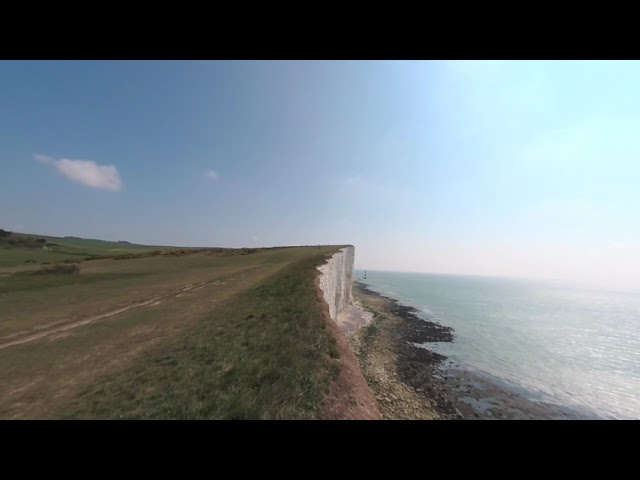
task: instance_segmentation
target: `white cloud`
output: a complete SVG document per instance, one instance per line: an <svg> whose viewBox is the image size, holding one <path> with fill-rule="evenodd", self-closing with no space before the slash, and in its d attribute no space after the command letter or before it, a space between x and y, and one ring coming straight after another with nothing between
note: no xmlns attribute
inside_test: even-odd
<svg viewBox="0 0 640 480"><path fill-rule="evenodd" d="M39 154L35 154L34 156L35 160L41 163L46 164L52 164L56 161L54 159L48 156Z"/></svg>
<svg viewBox="0 0 640 480"><path fill-rule="evenodd" d="M122 187L122 180L117 169L114 165L100 165L93 161L87 160L60 159L56 161L54 158L44 155L37 154L33 157L40 163L53 165L57 170L69 179L77 183L94 188L112 191L119 191Z"/></svg>
<svg viewBox="0 0 640 480"><path fill-rule="evenodd" d="M205 171L204 176L205 178L211 181L217 181L219 178L218 174L213 170L210 170L206 172Z"/></svg>

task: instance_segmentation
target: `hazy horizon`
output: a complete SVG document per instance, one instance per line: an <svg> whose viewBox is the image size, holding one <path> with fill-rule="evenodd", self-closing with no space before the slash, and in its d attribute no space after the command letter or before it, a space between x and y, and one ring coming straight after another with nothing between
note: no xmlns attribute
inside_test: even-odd
<svg viewBox="0 0 640 480"><path fill-rule="evenodd" d="M5 200L0 211L0 228L20 232L91 238L155 245L240 247L289 245L354 244L357 269L576 281L619 289L640 289L640 226L636 219L640 196L640 90L640 63L636 61L284 61L280 62L146 61L1 61L0 70L0 184Z"/></svg>
<svg viewBox="0 0 640 480"><path fill-rule="evenodd" d="M489 279L530 282L565 287L576 289L580 289L620 293L640 293L640 288L634 286L609 284L596 281L587 281L558 277L539 277L515 275L507 275L458 273L427 271L418 271L354 268L354 272L364 272L385 273L436 276L445 276Z"/></svg>

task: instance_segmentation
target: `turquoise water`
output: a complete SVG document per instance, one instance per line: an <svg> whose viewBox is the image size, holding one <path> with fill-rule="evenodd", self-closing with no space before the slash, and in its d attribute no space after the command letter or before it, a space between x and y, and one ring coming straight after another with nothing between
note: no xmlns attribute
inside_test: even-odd
<svg viewBox="0 0 640 480"><path fill-rule="evenodd" d="M367 271L366 282L371 289L418 309L423 317L454 328L454 343L429 344L428 348L438 351L463 367L503 381L529 399L592 412L604 418L640 419L640 293L593 290L557 283L483 277ZM354 277L361 281L364 272L356 270Z"/></svg>

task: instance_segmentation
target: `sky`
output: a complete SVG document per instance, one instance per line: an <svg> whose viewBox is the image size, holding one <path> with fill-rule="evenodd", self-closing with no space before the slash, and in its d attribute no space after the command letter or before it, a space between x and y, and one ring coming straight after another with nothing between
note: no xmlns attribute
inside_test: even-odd
<svg viewBox="0 0 640 480"><path fill-rule="evenodd" d="M640 62L611 61L127 61L0 61L0 229L161 245L242 247L287 245L352 244L356 247L356 268L385 270L578 280L606 286L640 289Z"/></svg>

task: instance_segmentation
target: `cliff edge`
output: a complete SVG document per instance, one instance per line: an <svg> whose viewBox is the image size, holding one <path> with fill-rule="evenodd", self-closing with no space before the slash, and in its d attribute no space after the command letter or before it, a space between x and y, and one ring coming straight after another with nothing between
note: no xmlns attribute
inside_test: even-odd
<svg viewBox="0 0 640 480"><path fill-rule="evenodd" d="M335 361L340 373L331 383L322 404L322 417L326 419L367 419L376 420L381 418L380 410L374 395L362 373L358 361L345 336L349 332L352 313L355 309L352 291L352 280L355 249L352 245L341 249L331 256L325 264L318 267L319 273L317 280L318 293L323 300L322 307L328 332L335 339L339 356Z"/></svg>
<svg viewBox="0 0 640 480"><path fill-rule="evenodd" d="M354 300L352 289L353 271L355 252L354 246L347 246L335 253L326 263L317 269L321 271L320 280L320 287L323 293L323 297L329 308L330 317L340 328L344 334L350 335L359 328L369 323L372 319L373 315L361 307L358 302Z"/></svg>

